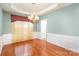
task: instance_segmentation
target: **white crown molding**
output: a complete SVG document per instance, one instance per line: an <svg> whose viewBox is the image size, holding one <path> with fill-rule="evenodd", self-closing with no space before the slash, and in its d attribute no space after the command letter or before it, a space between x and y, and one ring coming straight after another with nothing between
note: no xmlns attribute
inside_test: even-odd
<svg viewBox="0 0 79 59"><path fill-rule="evenodd" d="M25 12L18 9L12 4L11 5L11 9L17 12L24 14L30 15L30 13L29 12Z"/></svg>
<svg viewBox="0 0 79 59"><path fill-rule="evenodd" d="M57 2L56 4L52 5L49 7L37 13L37 15L41 15L45 13L54 9L58 6Z"/></svg>
<svg viewBox="0 0 79 59"><path fill-rule="evenodd" d="M34 11L34 13L26 12L22 11L17 8L12 4L11 5L11 9L16 11L17 12L24 14L31 15L41 15L57 7L59 5L57 3L50 6L51 7L46 8L41 11L35 13Z"/></svg>
<svg viewBox="0 0 79 59"><path fill-rule="evenodd" d="M37 12L33 12L31 13L26 10L27 11L23 11L19 9L12 3L4 3L0 5L2 6L0 7L2 7L4 11L7 11L13 14L26 16L29 15L35 15L40 16L47 13L51 13L49 12L56 10L54 9L58 9L66 6L72 3L67 4L69 3L62 3L64 4L60 3L55 3L46 8L42 10Z"/></svg>

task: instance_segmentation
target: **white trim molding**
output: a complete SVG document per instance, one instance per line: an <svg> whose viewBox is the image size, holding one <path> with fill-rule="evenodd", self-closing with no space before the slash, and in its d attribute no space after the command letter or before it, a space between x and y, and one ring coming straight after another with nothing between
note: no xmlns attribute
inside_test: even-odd
<svg viewBox="0 0 79 59"><path fill-rule="evenodd" d="M45 34L45 37L41 37L41 34L43 33L39 32L34 32L33 34L33 38L38 38L46 40L51 43L57 45L66 49L73 50L71 51L79 52L79 37L75 36L64 35L60 34L48 33L47 34L47 39L45 38L46 36ZM12 34L5 34L1 36L0 39L0 48L1 50L4 45L12 43Z"/></svg>
<svg viewBox="0 0 79 59"><path fill-rule="evenodd" d="M79 52L79 37L66 35L59 34L47 33L47 41L54 44L65 48L76 52ZM39 38L44 39L42 38L41 37L41 32L34 32L34 38Z"/></svg>

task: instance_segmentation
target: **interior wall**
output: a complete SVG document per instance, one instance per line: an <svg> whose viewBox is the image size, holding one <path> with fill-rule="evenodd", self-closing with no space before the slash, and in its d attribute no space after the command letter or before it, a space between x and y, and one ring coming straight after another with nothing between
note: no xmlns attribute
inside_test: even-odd
<svg viewBox="0 0 79 59"><path fill-rule="evenodd" d="M55 11L51 13L44 15L40 17L40 20L45 19L47 19L47 29L48 33L62 34L67 35L75 36L79 36L79 4L72 4L72 5L65 7L61 9ZM40 27L39 29L40 26L40 22L36 24L37 26L37 31L41 32L40 31ZM39 26L39 27L38 28L38 26Z"/></svg>
<svg viewBox="0 0 79 59"><path fill-rule="evenodd" d="M69 6L63 8L55 11L51 13L41 16L39 21L37 21L39 22L34 24L36 24L35 29L36 32L38 33L34 34L38 36L36 37L40 38L41 36L40 32L41 34L40 29L41 31L40 27L41 29L40 25L42 24L40 24L41 20L46 19L47 19L47 41L49 42L60 46L74 51L79 52L79 3L75 3L77 4L73 4Z"/></svg>
<svg viewBox="0 0 79 59"><path fill-rule="evenodd" d="M71 50L75 52L78 52L79 54L79 37L71 36L67 35L69 36L66 35L56 34L51 33L47 33L47 43L48 42L56 45L62 47L66 49ZM40 38L41 40L46 40L46 39L44 39L45 35L44 37L45 33L44 35L40 32L34 32L33 34L33 38ZM42 36L43 36L43 37L42 38Z"/></svg>
<svg viewBox="0 0 79 59"><path fill-rule="evenodd" d="M7 12L3 11L3 17L2 30L2 34L5 34L12 33L12 27L11 18L11 14Z"/></svg>
<svg viewBox="0 0 79 59"><path fill-rule="evenodd" d="M0 35L2 35L2 16L3 12L1 8L0 9Z"/></svg>

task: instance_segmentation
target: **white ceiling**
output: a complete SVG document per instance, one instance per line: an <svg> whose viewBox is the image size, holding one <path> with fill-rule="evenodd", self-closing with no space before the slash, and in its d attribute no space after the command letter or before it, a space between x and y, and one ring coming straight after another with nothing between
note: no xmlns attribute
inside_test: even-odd
<svg viewBox="0 0 79 59"><path fill-rule="evenodd" d="M47 8L52 5L54 5L50 3L48 4L36 4L26 3L28 4L24 3L20 3L18 4L13 4L16 8L21 10L22 11L26 11L30 13L38 13L36 12L41 11Z"/></svg>
<svg viewBox="0 0 79 59"><path fill-rule="evenodd" d="M49 12L53 11L57 9L59 9L66 6L70 5L70 3L3 3L1 4L0 4L3 10L11 13L14 14L21 15L19 14L24 15L36 15L40 16Z"/></svg>

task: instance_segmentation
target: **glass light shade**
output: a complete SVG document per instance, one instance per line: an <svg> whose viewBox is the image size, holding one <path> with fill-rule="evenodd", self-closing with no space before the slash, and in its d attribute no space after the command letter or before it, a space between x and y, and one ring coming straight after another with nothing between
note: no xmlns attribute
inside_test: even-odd
<svg viewBox="0 0 79 59"><path fill-rule="evenodd" d="M38 16L30 15L32 16L28 16L28 19L32 20L34 22L40 18Z"/></svg>

